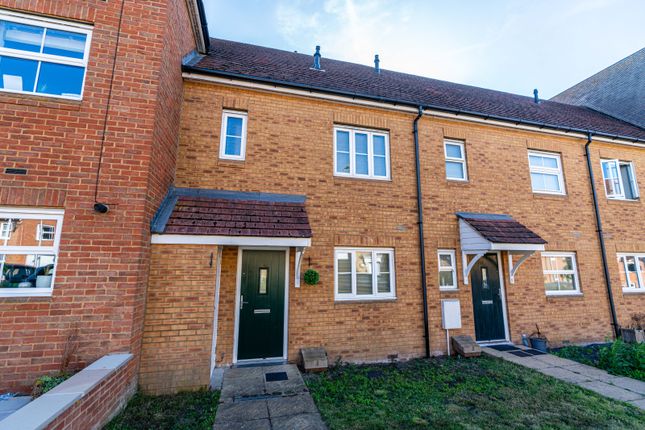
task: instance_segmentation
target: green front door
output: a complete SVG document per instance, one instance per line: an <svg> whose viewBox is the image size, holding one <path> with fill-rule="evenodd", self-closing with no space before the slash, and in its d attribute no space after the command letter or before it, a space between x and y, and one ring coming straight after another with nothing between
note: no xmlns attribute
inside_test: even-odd
<svg viewBox="0 0 645 430"><path fill-rule="evenodd" d="M498 265L498 258L496 254L489 253L485 255L477 261L471 271L471 278L476 338L477 341L484 341L503 340L506 338L500 280Z"/></svg>
<svg viewBox="0 0 645 430"><path fill-rule="evenodd" d="M239 301L240 306L237 360L283 357L285 296L285 251L242 250L242 266L240 296Z"/></svg>

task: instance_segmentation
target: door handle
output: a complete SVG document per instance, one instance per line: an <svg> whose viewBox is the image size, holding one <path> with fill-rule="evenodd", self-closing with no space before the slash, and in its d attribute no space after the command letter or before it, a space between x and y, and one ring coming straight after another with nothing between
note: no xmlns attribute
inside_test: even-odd
<svg viewBox="0 0 645 430"><path fill-rule="evenodd" d="M240 300L240 310L242 310L244 305L244 304L248 304L250 302L244 301L244 297L245 296L241 295Z"/></svg>

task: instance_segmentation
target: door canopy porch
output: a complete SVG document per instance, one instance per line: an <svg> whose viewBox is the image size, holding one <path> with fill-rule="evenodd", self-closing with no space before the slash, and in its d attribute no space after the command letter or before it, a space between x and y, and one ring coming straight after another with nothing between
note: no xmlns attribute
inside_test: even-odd
<svg viewBox="0 0 645 430"><path fill-rule="evenodd" d="M488 252L508 251L510 283L514 283L514 277L521 264L536 251L544 251L544 246L547 242L538 235L508 215L458 212L457 216L459 220L460 238L462 250L464 284L468 282L468 277L471 270L477 261ZM521 256L517 262L513 263L513 255ZM473 255L472 259L468 262L468 255Z"/></svg>
<svg viewBox="0 0 645 430"><path fill-rule="evenodd" d="M305 206L306 196L300 195L265 193L171 187L154 218L151 227L152 234L151 244L189 244L246 246L255 247L296 247L296 287L300 278L300 264L305 248L310 246L312 234Z"/></svg>

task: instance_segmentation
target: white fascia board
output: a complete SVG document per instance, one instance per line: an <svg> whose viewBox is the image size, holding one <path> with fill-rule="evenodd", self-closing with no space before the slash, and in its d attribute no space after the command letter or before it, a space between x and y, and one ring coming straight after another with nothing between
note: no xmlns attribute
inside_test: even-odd
<svg viewBox="0 0 645 430"><path fill-rule="evenodd" d="M524 244L502 243L491 243L491 250L504 251L544 251L546 247L542 244Z"/></svg>
<svg viewBox="0 0 645 430"><path fill-rule="evenodd" d="M417 114L419 109L409 106L399 105L392 103L374 101L363 99L359 96L353 97L336 95L310 90L295 89L275 84L260 83L233 78L215 76L193 72L182 72L183 79L205 82L209 82L236 87L248 88L265 91L326 100L355 105L366 106ZM430 109L424 110L424 115L450 119L458 121L492 125L506 128L517 129L534 132L582 139L586 140L588 135L577 132L567 132L534 126L519 124L492 119L486 119L466 114L456 114ZM641 148L645 148L645 144L625 140L594 136L593 141L611 143Z"/></svg>
<svg viewBox="0 0 645 430"><path fill-rule="evenodd" d="M160 234L153 234L151 237L151 244L170 244L211 245L246 246L296 247L309 247L311 244L311 238L294 238L272 237L223 236L197 235Z"/></svg>

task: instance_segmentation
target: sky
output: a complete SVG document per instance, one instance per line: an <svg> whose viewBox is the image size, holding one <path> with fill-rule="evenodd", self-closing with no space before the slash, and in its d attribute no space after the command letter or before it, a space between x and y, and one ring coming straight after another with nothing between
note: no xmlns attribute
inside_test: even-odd
<svg viewBox="0 0 645 430"><path fill-rule="evenodd" d="M325 57L373 66L374 54L379 54L381 68L530 96L536 87L541 98L549 98L640 49L645 47L645 0L337 0L204 0L210 36L287 50L313 54L316 45L320 45L323 64Z"/></svg>

